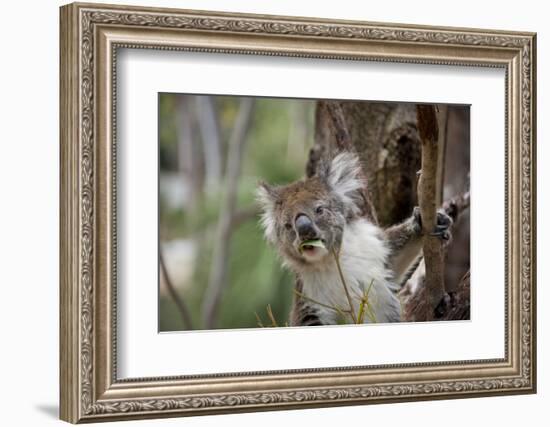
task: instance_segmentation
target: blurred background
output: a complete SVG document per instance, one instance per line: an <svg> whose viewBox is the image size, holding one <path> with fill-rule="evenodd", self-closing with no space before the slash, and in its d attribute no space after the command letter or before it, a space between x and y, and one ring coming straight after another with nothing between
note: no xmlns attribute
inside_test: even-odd
<svg viewBox="0 0 550 427"><path fill-rule="evenodd" d="M294 281L292 274L282 268L275 252L264 239L258 220L258 209L254 200L257 183L262 180L272 183L287 183L303 177L308 156L314 137L316 101L269 98L191 95L160 93L159 98L159 218L159 269L159 331L166 331L273 326L285 326L291 305ZM447 129L444 198L451 197L464 188L469 169L469 107L449 107ZM456 283L469 268L470 257L469 211L460 220L453 233L454 237L446 265L446 282Z"/></svg>
<svg viewBox="0 0 550 427"><path fill-rule="evenodd" d="M314 101L223 96L200 96L163 93L159 95L160 185L160 251L161 263L160 286L160 331L214 328L243 328L259 326L256 314L267 324L271 324L267 311L267 303L282 326L288 317L292 296L293 279L290 273L282 269L274 251L264 240L254 199L255 188L260 179L273 183L286 183L302 177L312 139Z"/></svg>

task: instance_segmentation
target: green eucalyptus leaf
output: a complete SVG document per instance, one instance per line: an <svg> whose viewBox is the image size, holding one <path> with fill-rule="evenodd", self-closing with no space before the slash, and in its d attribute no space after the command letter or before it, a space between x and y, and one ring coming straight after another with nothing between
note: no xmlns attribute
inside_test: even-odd
<svg viewBox="0 0 550 427"><path fill-rule="evenodd" d="M300 250L304 250L302 249L306 246L310 246L322 248L325 248L325 246L321 239L316 239L314 240L309 240L305 241L300 244Z"/></svg>

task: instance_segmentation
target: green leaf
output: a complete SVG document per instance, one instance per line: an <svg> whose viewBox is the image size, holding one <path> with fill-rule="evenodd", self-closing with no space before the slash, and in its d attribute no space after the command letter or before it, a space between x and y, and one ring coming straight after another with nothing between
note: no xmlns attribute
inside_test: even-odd
<svg viewBox="0 0 550 427"><path fill-rule="evenodd" d="M316 239L314 240L309 240L305 241L300 244L300 251L302 251L305 246L312 246L316 247L325 248L325 246L321 239Z"/></svg>

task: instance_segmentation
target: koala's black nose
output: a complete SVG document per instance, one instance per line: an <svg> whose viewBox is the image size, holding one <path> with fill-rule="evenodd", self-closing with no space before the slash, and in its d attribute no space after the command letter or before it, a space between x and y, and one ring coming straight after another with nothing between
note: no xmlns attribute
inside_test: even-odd
<svg viewBox="0 0 550 427"><path fill-rule="evenodd" d="M314 224L308 216L304 214L299 214L296 218L295 222L296 230L299 236L303 238L311 239L317 237Z"/></svg>

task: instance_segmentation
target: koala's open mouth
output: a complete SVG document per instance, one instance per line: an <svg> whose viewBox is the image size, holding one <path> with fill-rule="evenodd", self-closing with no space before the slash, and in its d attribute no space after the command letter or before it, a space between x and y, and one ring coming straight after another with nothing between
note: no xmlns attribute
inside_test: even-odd
<svg viewBox="0 0 550 427"><path fill-rule="evenodd" d="M315 252L315 249L318 248L326 249L325 242L321 239L310 239L312 240L307 240L302 242L299 247L299 250L301 254Z"/></svg>

